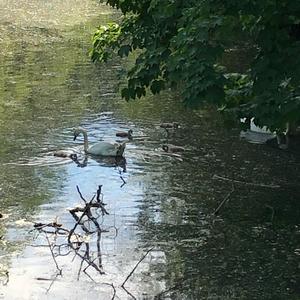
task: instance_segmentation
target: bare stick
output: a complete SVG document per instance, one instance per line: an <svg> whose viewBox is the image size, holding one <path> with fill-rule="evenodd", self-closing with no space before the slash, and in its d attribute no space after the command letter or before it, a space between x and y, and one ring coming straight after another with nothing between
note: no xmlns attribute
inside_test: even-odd
<svg viewBox="0 0 300 300"><path fill-rule="evenodd" d="M215 210L213 214L216 215L217 215L220 210L229 199L230 197L233 193L235 191L234 186L232 186L232 190L230 191L219 205L216 210Z"/></svg>
<svg viewBox="0 0 300 300"><path fill-rule="evenodd" d="M83 271L91 280L92 281L95 283L97 282L85 271L87 270L83 270Z"/></svg>
<svg viewBox="0 0 300 300"><path fill-rule="evenodd" d="M55 263L57 271L56 274L47 290L46 291L46 295L49 292L52 286L59 275L62 276L62 269L60 269L56 260L55 256L51 247L51 244L49 239L47 233L45 233L47 241L48 241L49 248L51 252L52 257Z"/></svg>
<svg viewBox="0 0 300 300"><path fill-rule="evenodd" d="M53 252L53 249L51 248L51 244L47 234L46 232L45 236L46 234L46 238L48 242L49 248L51 252L52 257L55 263L57 271L58 271L58 275L62 275L62 269L60 269L56 260L55 256Z"/></svg>
<svg viewBox="0 0 300 300"><path fill-rule="evenodd" d="M58 276L58 275L62 275L58 273L57 272L54 278L53 278L51 283L46 291L46 295L50 290L51 288Z"/></svg>
<svg viewBox="0 0 300 300"><path fill-rule="evenodd" d="M87 202L84 197L83 197L81 192L77 184L76 187L81 199L86 203L87 203Z"/></svg>
<svg viewBox="0 0 300 300"><path fill-rule="evenodd" d="M77 280L79 280L81 271L82 269L83 264L84 260L81 260L80 267L78 271L77 278Z"/></svg>
<svg viewBox="0 0 300 300"><path fill-rule="evenodd" d="M102 189L102 185L99 185L98 187L96 200L98 201L96 202L102 202L100 198Z"/></svg>
<svg viewBox="0 0 300 300"><path fill-rule="evenodd" d="M112 300L114 300L116 295L116 289L113 283L102 283L100 284L111 286L113 290L113 295L111 299Z"/></svg>
<svg viewBox="0 0 300 300"><path fill-rule="evenodd" d="M122 283L121 287L125 288L124 287L124 286L127 281L132 275L140 263L143 261L150 251L152 251L154 247L153 247L149 249L138 262L126 278L124 282Z"/></svg>
<svg viewBox="0 0 300 300"><path fill-rule="evenodd" d="M126 184L126 182L122 176L120 176L120 177L123 182L123 184Z"/></svg>
<svg viewBox="0 0 300 300"><path fill-rule="evenodd" d="M116 295L116 290L113 283L111 285L113 289L113 295L111 299L112 300L114 300Z"/></svg>
<svg viewBox="0 0 300 300"><path fill-rule="evenodd" d="M123 182L121 186L120 185L121 189L126 183L126 182L122 176L120 176L120 178Z"/></svg>
<svg viewBox="0 0 300 300"><path fill-rule="evenodd" d="M102 259L101 248L100 244L101 238L101 231L98 231L97 234L97 248L98 260L99 268L103 269L101 268L103 268L102 263Z"/></svg>
<svg viewBox="0 0 300 300"><path fill-rule="evenodd" d="M127 294L135 300L137 300L136 296L135 298L123 285L122 289L123 288Z"/></svg>
<svg viewBox="0 0 300 300"><path fill-rule="evenodd" d="M274 185L270 184L270 185L255 183L246 182L237 180L235 180L228 178L216 175L213 175L212 179L217 179L225 181L229 181L235 183L251 186L261 187L266 188L279 188L282 186L278 185Z"/></svg>

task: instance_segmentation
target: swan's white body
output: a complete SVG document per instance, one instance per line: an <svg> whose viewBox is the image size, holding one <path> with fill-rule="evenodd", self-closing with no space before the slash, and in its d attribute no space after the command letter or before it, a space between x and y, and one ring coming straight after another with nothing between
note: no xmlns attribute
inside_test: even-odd
<svg viewBox="0 0 300 300"><path fill-rule="evenodd" d="M117 143L113 143L101 141L101 142L95 144L85 149L85 153L86 152L93 155L110 156L122 156L123 152L121 155L117 155L117 153L121 145Z"/></svg>
<svg viewBox="0 0 300 300"><path fill-rule="evenodd" d="M123 156L126 144L125 142L121 144L109 142L101 141L89 147L88 142L87 132L83 129L79 128L74 130L74 141L81 132L83 134L84 138L84 149L85 153L94 155L99 156Z"/></svg>

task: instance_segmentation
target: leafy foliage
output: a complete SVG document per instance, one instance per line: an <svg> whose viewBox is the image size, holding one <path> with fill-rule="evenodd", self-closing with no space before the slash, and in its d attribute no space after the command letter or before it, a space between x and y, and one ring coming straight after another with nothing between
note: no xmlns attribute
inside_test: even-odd
<svg viewBox="0 0 300 300"><path fill-rule="evenodd" d="M106 0L107 4L120 10L124 16L120 24L109 24L98 29L94 36L91 56L94 61L107 61L114 52L121 57L125 57L134 51L138 54L134 65L127 73L127 87L122 90L122 96L127 100L143 97L148 90L155 94L168 87L176 88L181 91L185 105L196 107L204 103L213 103L221 107L223 111L232 112L238 117L253 117L256 124L260 126L266 126L272 130L282 130L287 121L295 121L300 119L300 96L299 92L300 62L297 58L300 48L300 2L265 0L258 1L212 0ZM223 58L225 54L244 48L254 50L249 58L249 68L242 74L230 74Z"/></svg>

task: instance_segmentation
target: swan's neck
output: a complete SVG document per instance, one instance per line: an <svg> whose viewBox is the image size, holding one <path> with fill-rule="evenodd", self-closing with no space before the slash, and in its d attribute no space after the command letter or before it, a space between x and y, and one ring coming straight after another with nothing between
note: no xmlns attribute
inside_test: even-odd
<svg viewBox="0 0 300 300"><path fill-rule="evenodd" d="M88 139L87 132L84 130L82 130L82 133L84 137L84 151L87 152L88 152Z"/></svg>

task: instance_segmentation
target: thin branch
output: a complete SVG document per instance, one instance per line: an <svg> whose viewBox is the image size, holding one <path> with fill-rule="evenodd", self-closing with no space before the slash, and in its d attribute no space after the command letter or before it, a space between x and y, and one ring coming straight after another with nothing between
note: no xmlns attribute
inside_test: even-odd
<svg viewBox="0 0 300 300"><path fill-rule="evenodd" d="M81 271L82 269L83 264L84 260L81 260L80 264L80 268L79 268L77 276L77 280L79 280Z"/></svg>
<svg viewBox="0 0 300 300"><path fill-rule="evenodd" d="M58 275L62 275L62 269L60 269L57 262L54 254L53 251L50 241L46 232L45 236L46 234L47 243L48 241L49 248L51 252L52 257L55 263L57 271L58 271Z"/></svg>
<svg viewBox="0 0 300 300"><path fill-rule="evenodd" d="M134 299L135 300L137 300L137 298L130 293L125 287L126 286L122 286L122 287L128 295Z"/></svg>
<svg viewBox="0 0 300 300"><path fill-rule="evenodd" d="M127 183L121 175L120 178L123 182L121 186L120 185L121 188Z"/></svg>
<svg viewBox="0 0 300 300"><path fill-rule="evenodd" d="M49 286L46 291L46 294L49 292L52 286L59 275L62 275L58 273L57 272L54 278L53 277L51 284Z"/></svg>
<svg viewBox="0 0 300 300"><path fill-rule="evenodd" d="M229 199L231 195L232 195L235 190L233 184L232 186L232 190L230 191L219 205L216 210L215 210L213 214L216 215L217 215L220 210L225 204Z"/></svg>
<svg viewBox="0 0 300 300"><path fill-rule="evenodd" d="M102 283L100 284L111 286L113 290L113 295L111 299L112 300L114 300L116 295L116 289L113 283Z"/></svg>
<svg viewBox="0 0 300 300"><path fill-rule="evenodd" d="M102 190L102 185L99 185L98 187L96 200L98 201L96 202L102 202L100 198Z"/></svg>
<svg viewBox="0 0 300 300"><path fill-rule="evenodd" d="M80 190L78 185L76 185L76 187L81 199L86 203L87 203L86 199L84 198Z"/></svg>
<svg viewBox="0 0 300 300"><path fill-rule="evenodd" d="M122 283L121 287L123 287L123 289L125 284L132 275L138 266L145 258L148 254L148 253L152 251L154 247L153 247L148 250L147 251L137 263L135 266L126 278L124 282Z"/></svg>
<svg viewBox="0 0 300 300"><path fill-rule="evenodd" d="M268 188L278 188L282 187L280 185L276 185L270 184L270 185L255 183L240 181L239 180L235 180L228 178L220 176L215 174L216 175L213 175L212 179L227 181L229 181L233 183L243 184L243 185L259 187Z"/></svg>

